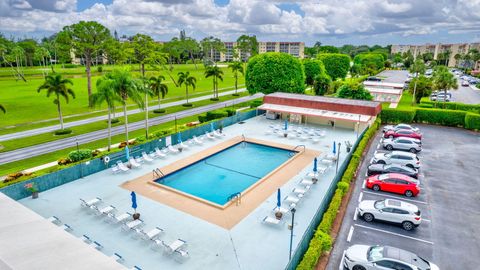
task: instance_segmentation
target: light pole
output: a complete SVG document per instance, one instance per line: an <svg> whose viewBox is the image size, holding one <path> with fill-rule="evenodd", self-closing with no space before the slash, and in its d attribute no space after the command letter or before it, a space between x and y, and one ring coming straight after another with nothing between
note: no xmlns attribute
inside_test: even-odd
<svg viewBox="0 0 480 270"><path fill-rule="evenodd" d="M175 133L177 133L177 118L175 114L174 118L175 116Z"/></svg>
<svg viewBox="0 0 480 270"><path fill-rule="evenodd" d="M291 260L292 252L293 239L294 223L294 218L296 210L297 209L293 208L291 209L292 217L290 228L291 232L290 237L290 242L289 257L289 261Z"/></svg>
<svg viewBox="0 0 480 270"><path fill-rule="evenodd" d="M338 144L338 145L337 161L336 162L336 173L338 173L338 167L340 155L341 145L340 141Z"/></svg>
<svg viewBox="0 0 480 270"><path fill-rule="evenodd" d="M83 176L82 163L81 161L79 165L80 174L80 178L83 178ZM77 156L79 156L79 146L78 139L75 139L76 143L77 152Z"/></svg>

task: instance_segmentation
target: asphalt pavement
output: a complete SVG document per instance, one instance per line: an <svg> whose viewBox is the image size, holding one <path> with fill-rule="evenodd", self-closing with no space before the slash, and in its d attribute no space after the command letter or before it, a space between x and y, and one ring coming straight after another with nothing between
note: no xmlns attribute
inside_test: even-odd
<svg viewBox="0 0 480 270"><path fill-rule="evenodd" d="M76 145L76 143L83 144L99 140L108 137L108 129L100 130L50 142L36 145L29 147L21 148L16 150L0 153L0 164L4 164L52 152L71 147ZM209 111L222 108L236 104L252 100L263 96L263 94L258 93L254 95L242 97L227 101L203 106L186 110L179 112L149 119L149 125L152 126L179 119ZM145 127L145 121L137 121L128 124L129 131L139 130ZM111 132L112 136L124 133L124 126L123 125L112 128Z"/></svg>

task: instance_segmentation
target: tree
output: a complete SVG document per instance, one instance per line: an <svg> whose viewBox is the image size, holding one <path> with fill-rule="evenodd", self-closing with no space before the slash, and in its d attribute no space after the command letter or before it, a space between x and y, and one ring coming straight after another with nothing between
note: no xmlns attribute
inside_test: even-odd
<svg viewBox="0 0 480 270"><path fill-rule="evenodd" d="M425 64L424 63L421 59L417 59L410 68L410 73L414 74L414 77L417 78L420 74L423 75L425 74L426 70ZM417 84L418 80L414 80L413 94L412 105L413 106L415 101L419 100L418 98L417 100L416 94Z"/></svg>
<svg viewBox="0 0 480 270"><path fill-rule="evenodd" d="M61 97L63 97L68 104L69 100L69 96L75 98L75 94L69 86L74 84L70 79L63 78L61 74L52 74L45 77L45 81L37 90L38 93L44 89L47 91L47 98L54 94L55 98L53 103L57 105L57 109L59 116L60 126L61 130L64 130L63 116L61 110Z"/></svg>
<svg viewBox="0 0 480 270"><path fill-rule="evenodd" d="M250 57L254 56L258 54L258 43L257 39L255 35L250 36L246 35L241 35L237 40L237 47L240 51L240 58L242 62L246 63Z"/></svg>
<svg viewBox="0 0 480 270"><path fill-rule="evenodd" d="M338 48L334 46L326 45L328 46L321 46L319 49L319 53L338 53L340 52Z"/></svg>
<svg viewBox="0 0 480 270"><path fill-rule="evenodd" d="M218 38L215 38L212 36L203 39L200 43L203 51L204 57L204 64L210 65L210 63L215 63L214 59L215 59L214 55L221 52L225 51L225 46L223 42Z"/></svg>
<svg viewBox="0 0 480 270"><path fill-rule="evenodd" d="M127 145L129 140L128 122L127 107L127 102L129 99L136 103L142 110L145 105L143 102L141 95L141 88L143 83L136 80L132 78L130 72L126 70L115 70L107 76L112 80L111 86L115 93L120 97L120 101L122 105L123 109L124 119L125 133Z"/></svg>
<svg viewBox="0 0 480 270"><path fill-rule="evenodd" d="M178 75L178 82L179 86L185 85L186 93L186 100L187 102L183 105L186 106L191 106L193 105L188 102L189 93L188 90L189 85L194 91L196 87L196 79L194 76L190 76L190 72L186 71L187 72L179 72Z"/></svg>
<svg viewBox="0 0 480 270"><path fill-rule="evenodd" d="M364 88L363 84L356 82L350 82L344 84L339 88L337 96L340 98L344 98L362 100L372 100L373 98L369 91L368 91Z"/></svg>
<svg viewBox="0 0 480 270"><path fill-rule="evenodd" d="M330 79L335 80L338 78L345 78L348 73L350 69L350 56L343 54L319 54L316 58L322 61L325 67L327 74L332 78Z"/></svg>
<svg viewBox="0 0 480 270"><path fill-rule="evenodd" d="M408 69L412 65L414 61L414 57L412 53L409 51L407 52L405 52L402 56L404 60L403 59L403 63L404 67Z"/></svg>
<svg viewBox="0 0 480 270"><path fill-rule="evenodd" d="M316 76L314 81L313 86L315 93L315 95L319 95L322 96L329 91L330 83L331 83L331 79L326 73L322 73Z"/></svg>
<svg viewBox="0 0 480 270"><path fill-rule="evenodd" d="M232 71L234 75L235 83L235 93L232 95L237 96L238 96L237 89L238 91L238 73L242 73L240 74L244 75L244 69L241 63L241 62L236 61L229 64L229 67Z"/></svg>
<svg viewBox="0 0 480 270"><path fill-rule="evenodd" d="M457 54L454 55L455 62L455 66L458 67L459 65L460 60L461 60L465 57L462 55L457 53Z"/></svg>
<svg viewBox="0 0 480 270"><path fill-rule="evenodd" d="M0 104L0 111L3 111L1 112L6 113L6 110L4 106Z"/></svg>
<svg viewBox="0 0 480 270"><path fill-rule="evenodd" d="M158 103L158 109L153 112L160 113L162 113L166 111L161 109L161 99L165 98L166 94L168 94L168 85L162 82L166 79L165 78L162 74L158 76L152 76L149 81L149 86L153 95L157 97Z"/></svg>
<svg viewBox="0 0 480 270"><path fill-rule="evenodd" d="M85 58L85 62L87 77L87 82L88 96L90 97L92 93L91 88L91 70L92 58L97 55L104 46L105 42L111 38L109 29L95 21L80 21L80 22L63 28L64 35L62 41L68 43L76 54L81 55Z"/></svg>
<svg viewBox="0 0 480 270"><path fill-rule="evenodd" d="M447 67L443 66L437 66L435 70L432 79L433 77L433 83L434 89L440 91L444 90L445 97L447 96L447 91L451 89L458 89L457 79L455 77L448 69ZM446 99L445 99L443 105L445 109L445 105Z"/></svg>
<svg viewBox="0 0 480 270"><path fill-rule="evenodd" d="M151 36L141 34L137 34L131 38L133 39L130 44L134 52L134 56L135 60L139 63L142 76L145 78L145 64L150 63L152 55L155 50L156 44Z"/></svg>
<svg viewBox="0 0 480 270"><path fill-rule="evenodd" d="M17 42L17 45L21 47L24 51L25 61L25 65L28 66L33 66L34 64L34 56L38 45L36 41L32 39L27 39Z"/></svg>
<svg viewBox="0 0 480 270"><path fill-rule="evenodd" d="M300 60L286 53L278 53L270 52L268 53L260 54L250 58L247 66L245 80L246 78L246 87L250 94L253 94L259 92L266 94L277 92L304 93L305 87L305 75Z"/></svg>
<svg viewBox="0 0 480 270"><path fill-rule="evenodd" d="M304 59L302 63L303 63L304 70L305 74L305 83L310 86L313 86L316 77L322 73L326 73L325 68L322 62L316 59Z"/></svg>
<svg viewBox="0 0 480 270"><path fill-rule="evenodd" d="M218 100L218 80L219 78L222 82L223 80L223 71L216 65L212 66L210 66L206 68L205 73L204 73L206 78L212 77L213 79L213 98L210 100Z"/></svg>
<svg viewBox="0 0 480 270"><path fill-rule="evenodd" d="M354 65L352 68L353 73L363 75L374 75L378 72L385 67L385 59L383 55L378 53L363 53L355 55L354 60L353 59Z"/></svg>
<svg viewBox="0 0 480 270"><path fill-rule="evenodd" d="M410 84L409 85L409 92L413 94L415 102L420 103L422 97L427 97L431 94L433 86L432 80L422 75L418 76L420 77L413 78Z"/></svg>
<svg viewBox="0 0 480 270"><path fill-rule="evenodd" d="M111 147L111 119L112 121L111 115L113 111L114 113L115 107L115 102L122 102L121 98L117 94L114 90L114 81L110 73L105 76L97 80L96 84L97 92L90 97L91 101L92 107L96 106L100 106L105 102L107 106L108 116L108 146L107 150L110 151Z"/></svg>

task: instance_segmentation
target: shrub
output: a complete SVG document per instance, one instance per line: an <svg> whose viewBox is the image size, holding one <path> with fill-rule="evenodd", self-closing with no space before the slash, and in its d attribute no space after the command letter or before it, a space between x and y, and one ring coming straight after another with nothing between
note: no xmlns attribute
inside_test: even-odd
<svg viewBox="0 0 480 270"><path fill-rule="evenodd" d="M338 78L345 78L350 68L350 58L348 55L335 53L326 53L317 55L317 58L322 61L326 69L326 73L330 76L332 80L336 80Z"/></svg>
<svg viewBox="0 0 480 270"><path fill-rule="evenodd" d="M57 164L61 166L66 165L72 163L72 161L68 158L62 158L58 160L57 163Z"/></svg>
<svg viewBox="0 0 480 270"><path fill-rule="evenodd" d="M82 160L87 159L92 157L92 151L89 149L79 149L77 152L76 150L69 153L68 158L73 162L77 162Z"/></svg>
<svg viewBox="0 0 480 270"><path fill-rule="evenodd" d="M164 109L154 109L153 112L159 114L164 113L167 111Z"/></svg>
<svg viewBox="0 0 480 270"><path fill-rule="evenodd" d="M112 118L111 120L111 124L115 124L120 122L121 121L117 118ZM107 122L108 124L108 119Z"/></svg>
<svg viewBox="0 0 480 270"><path fill-rule="evenodd" d="M322 254L330 249L332 244L332 240L330 235L320 230L317 230L314 235L314 236L310 242L309 247L304 256L299 264L296 269L299 270L309 270L314 269L319 259Z"/></svg>
<svg viewBox="0 0 480 270"><path fill-rule="evenodd" d="M127 144L127 142L125 141L124 141L120 143L118 147L120 149L125 148ZM136 143L136 141L131 141L128 143L129 147L131 145L135 145Z"/></svg>
<svg viewBox="0 0 480 270"><path fill-rule="evenodd" d="M98 66L97 68L97 72L102 73L103 71L103 67L102 66Z"/></svg>
<svg viewBox="0 0 480 270"><path fill-rule="evenodd" d="M303 63L304 70L305 74L305 83L308 85L313 85L316 80L316 77L322 74L326 74L325 68L322 62L316 59L304 59L302 63Z"/></svg>
<svg viewBox="0 0 480 270"><path fill-rule="evenodd" d="M153 133L153 136L157 138L160 138L170 133L170 131L168 130L159 130L161 131L157 131Z"/></svg>
<svg viewBox="0 0 480 270"><path fill-rule="evenodd" d="M206 113L207 122L212 120L221 118L229 116L227 115L229 114L225 111L219 110L213 110L215 111L210 111Z"/></svg>
<svg viewBox="0 0 480 270"><path fill-rule="evenodd" d="M144 136L140 136L135 139L135 140L140 143L143 142L147 141L146 140L146 137Z"/></svg>
<svg viewBox="0 0 480 270"><path fill-rule="evenodd" d="M390 109L386 108L388 109L382 109L380 116L382 123L390 123L394 124L399 123L411 123L414 119L416 111L414 110L406 110Z"/></svg>
<svg viewBox="0 0 480 270"><path fill-rule="evenodd" d="M445 102L447 103L441 102L437 102L424 99L422 99L420 105L431 105L431 107L441 109L460 110L469 111L477 113L480 113L480 105L476 104L468 104L453 102Z"/></svg>
<svg viewBox="0 0 480 270"><path fill-rule="evenodd" d="M433 105L431 104L420 103L419 105L418 103L418 107L423 108L433 108Z"/></svg>
<svg viewBox="0 0 480 270"><path fill-rule="evenodd" d="M227 112L227 116L229 117L235 115L236 114L236 110L234 109L226 109L225 111Z"/></svg>
<svg viewBox="0 0 480 270"><path fill-rule="evenodd" d="M25 175L24 174L23 172L15 172L17 173L12 173L7 175L3 182L6 183L8 182L13 181Z"/></svg>
<svg viewBox="0 0 480 270"><path fill-rule="evenodd" d="M320 95L322 96L329 92L329 88L331 83L331 79L330 78L326 73L324 73L317 75L315 78L313 86L315 94L316 95Z"/></svg>
<svg viewBox="0 0 480 270"><path fill-rule="evenodd" d="M78 66L74 64L65 64L63 67L67 69L74 68L76 68Z"/></svg>
<svg viewBox="0 0 480 270"><path fill-rule="evenodd" d="M480 114L468 113L467 113L465 117L465 128L475 130L480 130Z"/></svg>
<svg viewBox="0 0 480 270"><path fill-rule="evenodd" d="M185 103L183 104L182 105L182 106L187 107L191 107L194 105L191 103Z"/></svg>
<svg viewBox="0 0 480 270"><path fill-rule="evenodd" d="M262 100L255 100L250 103L250 108L255 108L260 106L264 103L263 102Z"/></svg>
<svg viewBox="0 0 480 270"><path fill-rule="evenodd" d="M338 90L337 96L341 98L355 99L360 100L372 100L373 98L369 91L367 91L363 85L359 83L355 82L348 82L341 86Z"/></svg>
<svg viewBox="0 0 480 270"><path fill-rule="evenodd" d="M206 114L200 114L202 115L198 115L198 119L200 123L203 123L208 121L207 118Z"/></svg>
<svg viewBox="0 0 480 270"><path fill-rule="evenodd" d="M428 109L418 108L416 112L414 120L419 123L426 123L443 125L444 126L463 127L465 123L466 112L464 111L445 110L439 109Z"/></svg>
<svg viewBox="0 0 480 270"><path fill-rule="evenodd" d="M68 129L63 129L61 130L56 130L54 133L54 135L64 135L71 134L72 132L72 130Z"/></svg>
<svg viewBox="0 0 480 270"><path fill-rule="evenodd" d="M343 195L344 194L341 189L337 189L331 201L327 210L324 214L322 218L322 220L319 226L318 225L318 229L326 233L330 233L334 221L337 215L337 213L340 207Z"/></svg>

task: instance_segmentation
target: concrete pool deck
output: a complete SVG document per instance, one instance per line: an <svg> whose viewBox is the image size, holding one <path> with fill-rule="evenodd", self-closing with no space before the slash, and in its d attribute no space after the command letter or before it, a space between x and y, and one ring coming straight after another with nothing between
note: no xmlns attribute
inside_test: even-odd
<svg viewBox="0 0 480 270"><path fill-rule="evenodd" d="M126 189L137 193L156 201L227 229L231 229L280 187L293 177L297 175L297 172L309 165L315 157L320 155L320 152L309 149L306 149L299 152L283 164L241 193L241 203L237 204L231 201L224 206L215 205L205 200L199 198L156 183L152 173L148 173L131 181L124 182L121 186ZM238 136L225 141L176 162L160 168L161 171L166 175L178 170L243 141L244 137ZM284 149L288 150L292 150L292 146L269 141L250 138L245 138L245 141Z"/></svg>
<svg viewBox="0 0 480 270"><path fill-rule="evenodd" d="M328 126L314 126L326 130L326 135L317 143L292 137L284 138L277 135L265 134L271 124L283 125L283 121L275 120L266 120L264 115L246 120L243 124L237 124L224 128L225 138L212 141L206 140L202 146L191 147L181 153L169 156L165 159L159 159L123 174L112 174L110 170L106 170L41 193L39 199L26 198L19 202L46 218L55 215L74 229L71 233L81 243L81 237L84 233L104 246L101 252L110 257L115 251L125 258L124 265L129 268L136 264L143 269L253 269L284 269L288 262L290 233L287 227L289 220L276 227L261 224L264 217L271 214L276 204L276 190L233 227L229 229L219 226L165 204L164 204L137 193L138 211L145 222L145 230L149 230L158 226L166 231L160 239L169 243L180 237L188 242L189 260L181 264L157 251L153 251L147 241L134 239L132 233L121 231L120 226L104 222L104 218L93 215L81 207L79 197L87 200L97 197L102 198L105 205L115 205L119 214L126 211L132 212L129 191L120 186L125 182L135 179L157 168L176 163L183 159L243 134L249 138L284 144L293 147L302 144L308 149L324 153L332 153L332 141L342 142L340 162L343 162L345 155L344 141L356 142L356 133L352 130L338 128L334 130ZM331 167L311 189L296 208L293 247L295 249L320 204L335 175L335 167ZM313 165L312 161L307 166L287 173L294 175L281 186L282 198L287 196L306 173L312 170Z"/></svg>

